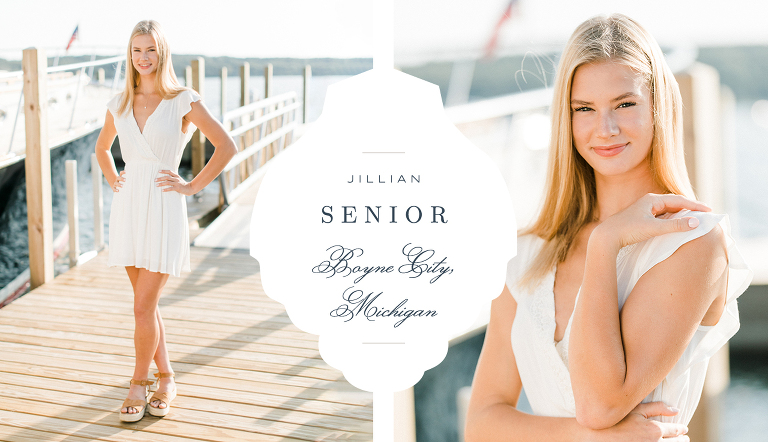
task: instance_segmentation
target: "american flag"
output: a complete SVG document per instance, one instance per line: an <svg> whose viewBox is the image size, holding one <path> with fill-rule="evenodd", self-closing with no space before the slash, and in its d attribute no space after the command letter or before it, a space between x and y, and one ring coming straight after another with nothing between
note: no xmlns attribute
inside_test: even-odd
<svg viewBox="0 0 768 442"><path fill-rule="evenodd" d="M77 39L78 35L78 31L79 25L77 25L74 31L66 48L66 51L68 51L74 41Z"/></svg>
<svg viewBox="0 0 768 442"><path fill-rule="evenodd" d="M490 39L485 48L485 58L491 58L493 55L497 46L499 33L501 28L506 21L510 19L517 4L518 4L518 0L510 0L507 6L498 21L494 29Z"/></svg>

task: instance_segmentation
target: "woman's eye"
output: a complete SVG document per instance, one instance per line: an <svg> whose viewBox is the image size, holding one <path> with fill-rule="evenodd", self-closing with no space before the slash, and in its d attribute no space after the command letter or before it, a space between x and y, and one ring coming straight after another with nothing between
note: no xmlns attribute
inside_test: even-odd
<svg viewBox="0 0 768 442"><path fill-rule="evenodd" d="M591 108L587 107L580 107L578 108L574 108L574 112L583 112L591 110Z"/></svg>
<svg viewBox="0 0 768 442"><path fill-rule="evenodd" d="M623 102L625 103L621 103L618 107L620 108L625 107L623 108L634 106L637 104L634 102Z"/></svg>

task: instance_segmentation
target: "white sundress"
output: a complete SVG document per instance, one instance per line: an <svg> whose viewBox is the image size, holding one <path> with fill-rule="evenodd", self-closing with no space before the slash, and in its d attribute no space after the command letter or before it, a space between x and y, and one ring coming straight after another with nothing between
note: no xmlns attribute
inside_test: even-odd
<svg viewBox="0 0 768 442"><path fill-rule="evenodd" d="M155 179L161 177L160 170L171 170L177 174L183 150L191 138L196 126L189 124L186 133L182 132L182 117L192 110L190 103L201 99L195 91L186 89L173 98L162 100L146 121L143 134L140 130L130 107L122 115L118 115L117 109L121 95L114 96L107 104L108 110L112 113L119 140L122 157L125 163L125 180L118 192L113 194L109 224L109 266L133 266L180 277L180 271L190 271L189 231L185 196L175 191L163 192L161 187L157 187Z"/></svg>
<svg viewBox="0 0 768 442"><path fill-rule="evenodd" d="M700 225L692 231L666 234L622 248L617 257L618 296L620 309L640 277L658 263L669 257L683 244L704 235L719 223L726 235L729 265L726 306L719 321L713 326L699 326L680 359L663 381L645 398L643 402L661 401L681 410L676 416L659 418L663 421L688 424L699 402L709 360L739 329L739 319L736 298L746 290L752 278L752 273L739 253L731 236L727 215L685 211L678 212L674 217L694 216L700 220ZM553 340L556 326L554 295L555 268L553 268L532 292L522 292L513 286L545 241L535 235L525 235L518 238L518 255L508 264L507 285L518 305L511 333L511 342L524 390L534 413L538 415L560 417L575 417L575 403L568 368L568 347L572 316L567 325L563 339L558 344Z"/></svg>

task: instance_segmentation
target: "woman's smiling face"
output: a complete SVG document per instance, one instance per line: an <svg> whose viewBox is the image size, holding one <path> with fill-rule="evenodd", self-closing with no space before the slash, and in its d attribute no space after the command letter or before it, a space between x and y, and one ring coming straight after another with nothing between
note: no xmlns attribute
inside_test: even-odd
<svg viewBox="0 0 768 442"><path fill-rule="evenodd" d="M147 75L156 72L158 62L157 47L153 37L149 34L142 34L133 38L131 51L132 55L132 63L137 72L142 75Z"/></svg>
<svg viewBox="0 0 768 442"><path fill-rule="evenodd" d="M616 176L643 169L650 171L650 166L647 160L653 138L653 123L651 94L645 78L639 73L621 62L605 61L578 66L574 74L571 95L571 105L573 142L580 155L592 166L596 175L609 176Z"/></svg>

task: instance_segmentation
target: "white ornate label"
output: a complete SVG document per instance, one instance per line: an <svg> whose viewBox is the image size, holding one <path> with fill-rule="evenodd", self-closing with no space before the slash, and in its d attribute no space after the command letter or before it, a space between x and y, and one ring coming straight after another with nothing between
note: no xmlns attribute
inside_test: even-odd
<svg viewBox="0 0 768 442"><path fill-rule="evenodd" d="M342 371L349 382L365 391L398 391L414 385L426 371L444 359L448 339L471 326L481 307L503 291L507 263L516 253L516 227L508 190L496 166L446 119L437 86L394 70L374 69L329 87L322 115L299 141L275 158L259 190L251 223L251 255L260 261L263 286L268 296L284 304L293 323L306 332L320 335L320 354L326 362Z"/></svg>

